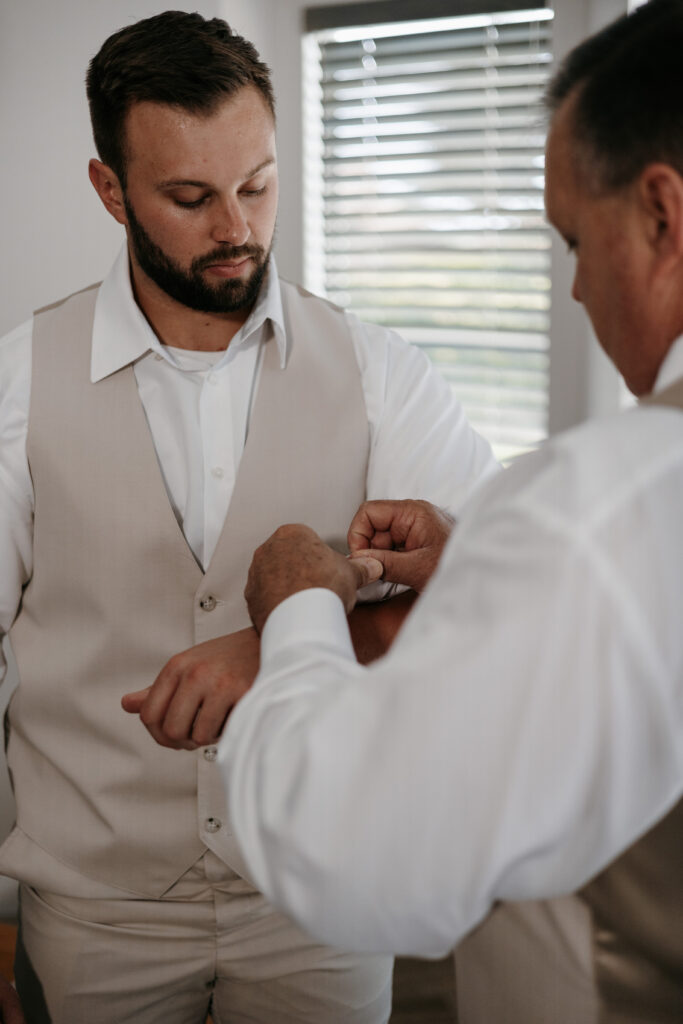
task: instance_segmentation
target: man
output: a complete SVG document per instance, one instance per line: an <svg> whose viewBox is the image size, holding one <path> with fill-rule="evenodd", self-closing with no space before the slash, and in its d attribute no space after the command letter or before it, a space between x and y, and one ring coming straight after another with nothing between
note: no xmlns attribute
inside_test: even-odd
<svg viewBox="0 0 683 1024"><path fill-rule="evenodd" d="M390 1008L391 958L361 957L321 947L269 906L248 880L224 810L215 744L232 705L252 680L258 663L258 637L250 624L242 592L254 547L282 521L301 519L342 547L348 521L365 496L421 494L454 510L476 482L495 467L487 444L472 432L446 386L421 355L384 329L370 327L279 279L271 252L278 188L270 75L251 45L218 20L169 11L126 28L108 39L89 67L88 95L99 158L90 162L90 178L106 209L126 229L127 243L106 280L40 313L0 343L0 630L10 630L21 682L10 709L8 757L17 799L17 825L0 852L0 869L21 880L21 923L16 978L28 1022L203 1022L210 1004L214 1021L385 1021ZM388 601L356 621L362 654L372 656L394 614Z"/></svg>
<svg viewBox="0 0 683 1024"><path fill-rule="evenodd" d="M354 661L344 617L359 584L380 574L421 588L443 542L444 524L424 503L370 503L362 507L348 534L360 567L326 548L306 526L284 526L256 552L246 593L254 622L263 631L261 676L232 716L219 748L237 835L250 868L264 891L321 939L351 948L437 955L455 945L496 907L463 971L464 1007L459 1020L515 1023L680 1022L683 1009L683 880L681 873L683 765L683 543L683 117L680 100L683 5L675 0L654 0L574 50L550 88L551 126L547 151L547 209L550 218L577 257L573 296L585 305L600 340L637 397L650 396L640 408L568 432L499 476L468 505L427 589L387 656L366 670ZM542 905L526 901L565 896Z"/></svg>

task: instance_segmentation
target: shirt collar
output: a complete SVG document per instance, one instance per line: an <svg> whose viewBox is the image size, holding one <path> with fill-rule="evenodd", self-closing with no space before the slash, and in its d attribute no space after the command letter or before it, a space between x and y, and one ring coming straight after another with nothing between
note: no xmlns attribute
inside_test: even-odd
<svg viewBox="0 0 683 1024"><path fill-rule="evenodd" d="M95 383L137 360L151 350L173 363L169 352L158 339L135 300L130 280L128 251L125 243L102 284L97 297L93 327L91 361L91 382ZM285 368L288 352L288 343L285 329L280 286L274 257L270 257L269 270L254 307L247 320L231 341L226 352L225 361L258 332L267 322L271 323L274 340L278 347L281 368Z"/></svg>
<svg viewBox="0 0 683 1024"><path fill-rule="evenodd" d="M659 392L670 385L683 376L683 335L676 339L669 349L659 369L653 390L653 394Z"/></svg>

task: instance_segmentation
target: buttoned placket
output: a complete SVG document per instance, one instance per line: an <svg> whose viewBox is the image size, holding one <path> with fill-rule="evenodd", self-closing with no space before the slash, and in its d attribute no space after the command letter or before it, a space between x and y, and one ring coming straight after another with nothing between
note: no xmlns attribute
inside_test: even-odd
<svg viewBox="0 0 683 1024"><path fill-rule="evenodd" d="M246 434L250 396L258 369L260 330L249 344L240 343L227 353L225 358L205 374L199 401L199 421L202 444L204 490L204 567L208 566L222 529L232 494ZM234 843L229 832L223 782L216 762L217 746L210 745L197 751L198 773L198 827L200 838L218 856L227 861L234 859ZM218 605L214 595L204 593L199 602L200 612L210 617Z"/></svg>
<svg viewBox="0 0 683 1024"><path fill-rule="evenodd" d="M209 745L197 750L198 784L198 828L200 838L215 854L225 860L230 845L228 824L226 820L226 805L223 785L217 761L217 745Z"/></svg>
<svg viewBox="0 0 683 1024"><path fill-rule="evenodd" d="M197 410L202 459L203 493L203 536L201 540L202 565L207 568L221 532L234 488L237 472L247 433L250 408L258 376L264 330L262 324L246 339L237 335L223 358L202 373ZM211 745L197 750L197 822L200 839L224 862L235 863L236 843L229 831L223 782L216 762L217 746ZM198 598L197 643L202 639L200 625L205 618L209 621L219 602L213 594L202 592ZM178 366L172 353L166 352L162 356L157 352L154 357L157 362L161 359Z"/></svg>

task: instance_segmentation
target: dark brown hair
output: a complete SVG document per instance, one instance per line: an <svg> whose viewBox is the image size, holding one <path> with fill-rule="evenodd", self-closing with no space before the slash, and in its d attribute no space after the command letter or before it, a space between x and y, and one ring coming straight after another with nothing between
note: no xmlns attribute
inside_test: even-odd
<svg viewBox="0 0 683 1024"><path fill-rule="evenodd" d="M571 51L548 86L545 103L553 114L570 94L577 96L572 128L577 148L577 158L590 187L597 191L615 190L633 182L648 163L659 161L667 163L683 174L683 0L651 0L630 14L621 17Z"/></svg>
<svg viewBox="0 0 683 1024"><path fill-rule="evenodd" d="M218 18L207 20L197 13L168 11L140 21L115 33L107 39L89 65L86 78L87 92L94 138L100 159L113 169L124 187L126 170L125 117L133 104L145 101L167 104L197 114L210 114L224 100L246 85L258 88L273 116L275 104L269 71L252 44L232 31L226 22Z"/></svg>

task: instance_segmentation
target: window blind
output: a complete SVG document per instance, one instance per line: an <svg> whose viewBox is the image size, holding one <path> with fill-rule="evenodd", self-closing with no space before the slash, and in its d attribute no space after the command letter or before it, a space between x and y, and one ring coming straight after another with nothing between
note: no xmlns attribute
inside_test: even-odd
<svg viewBox="0 0 683 1024"><path fill-rule="evenodd" d="M499 457L506 459L538 444L547 431L550 276L550 236L543 212L544 130L541 102L551 60L552 11L541 9L330 28L305 35L305 274L308 287L369 320L396 328L407 339L423 347L451 383L473 424L491 441Z"/></svg>

